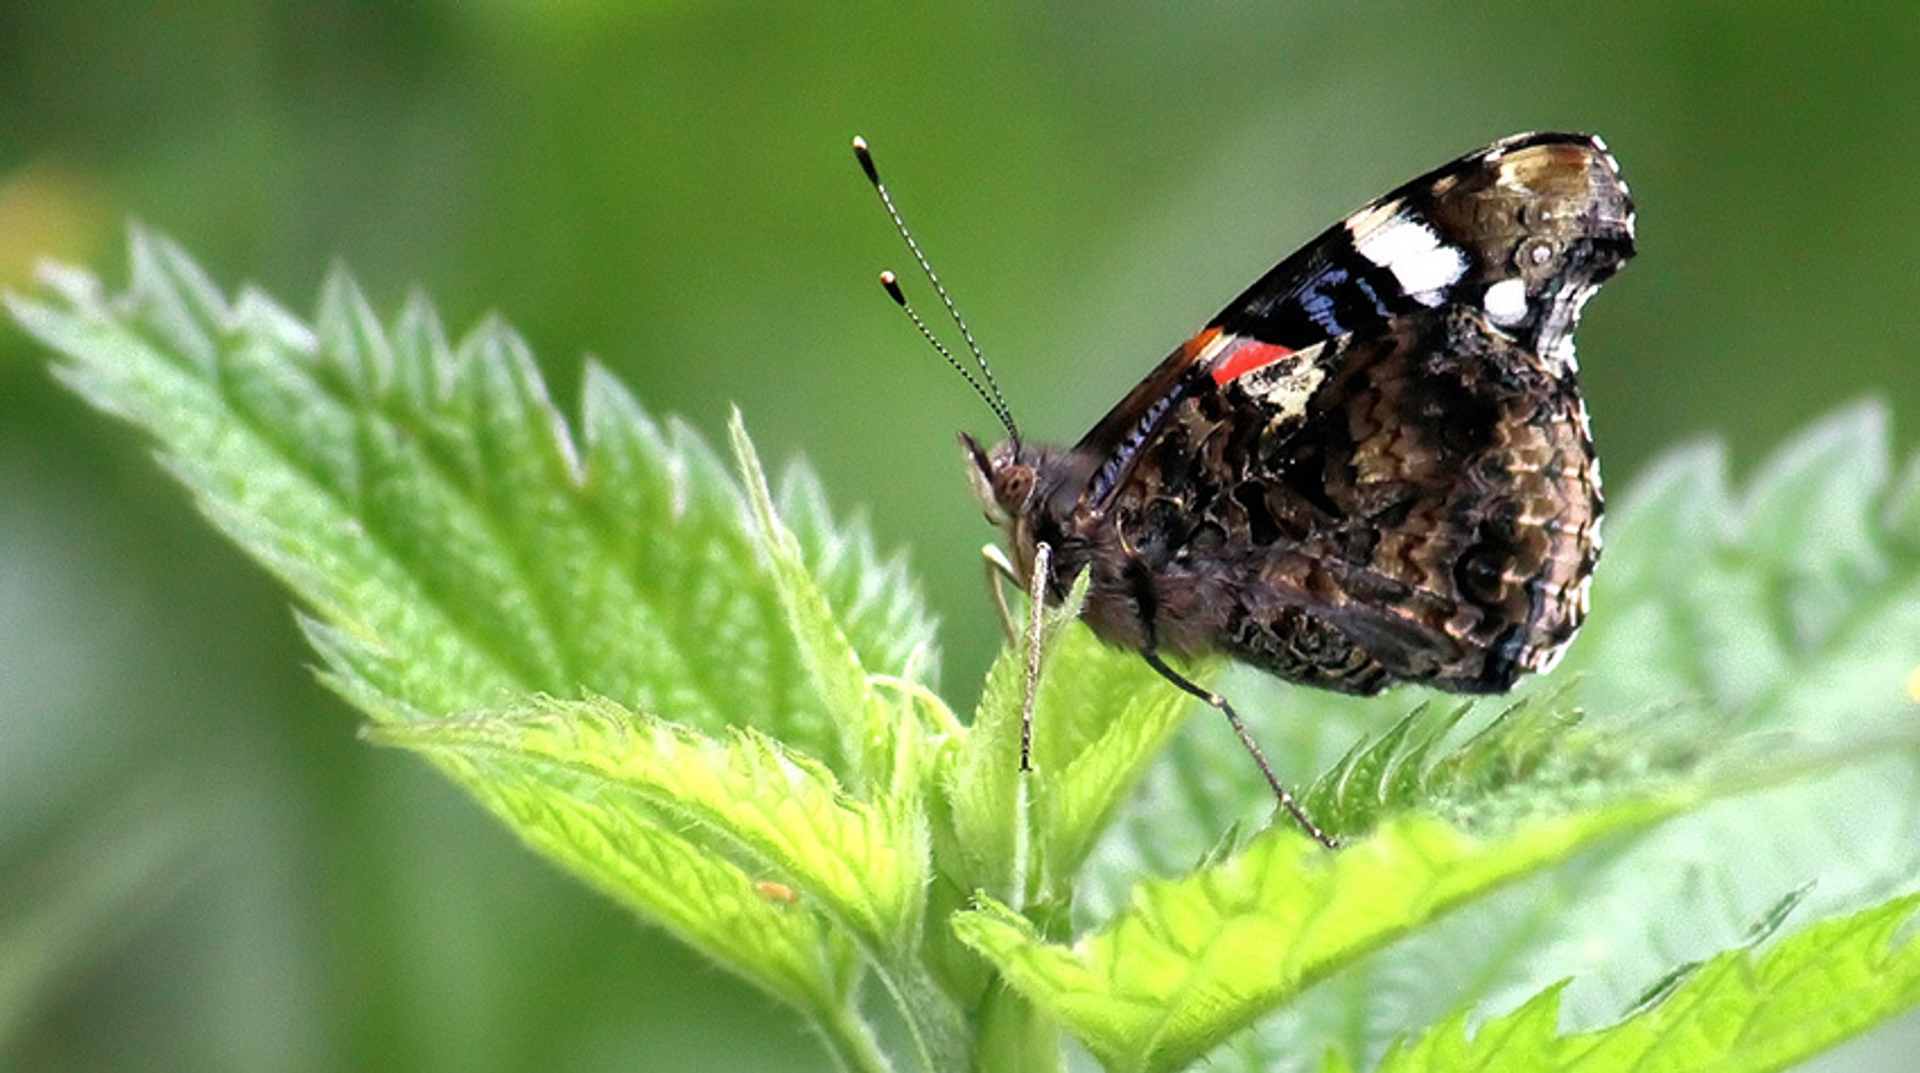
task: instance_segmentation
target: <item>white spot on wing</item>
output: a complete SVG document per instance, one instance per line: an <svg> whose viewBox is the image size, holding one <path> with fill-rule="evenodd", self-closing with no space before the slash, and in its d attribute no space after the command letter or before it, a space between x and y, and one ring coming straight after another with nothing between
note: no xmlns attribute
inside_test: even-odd
<svg viewBox="0 0 1920 1073"><path fill-rule="evenodd" d="M1468 261L1460 250L1443 242L1431 228L1412 215L1402 215L1382 221L1376 226L1353 234L1355 244L1360 253L1377 265L1391 271L1408 296L1428 306L1438 306L1444 298L1445 290L1460 279L1466 271Z"/></svg>
<svg viewBox="0 0 1920 1073"><path fill-rule="evenodd" d="M1509 278L1490 285L1484 295L1484 308L1489 318L1497 325L1509 327L1519 323L1526 317L1528 310L1526 289L1523 281L1517 278Z"/></svg>

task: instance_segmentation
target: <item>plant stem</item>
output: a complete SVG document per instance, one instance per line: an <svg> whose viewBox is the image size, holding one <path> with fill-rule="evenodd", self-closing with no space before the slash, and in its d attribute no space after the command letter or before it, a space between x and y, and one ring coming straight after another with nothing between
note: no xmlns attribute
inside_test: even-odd
<svg viewBox="0 0 1920 1073"><path fill-rule="evenodd" d="M873 970L891 996L912 1039L921 1068L931 1073L943 1073L970 1068L967 1036L959 1010L920 965L905 962L883 963L876 959Z"/></svg>
<svg viewBox="0 0 1920 1073"><path fill-rule="evenodd" d="M848 1004L829 1011L825 1015L813 1018L813 1027L843 1073L893 1073L893 1065L879 1048L867 1024L852 1005Z"/></svg>

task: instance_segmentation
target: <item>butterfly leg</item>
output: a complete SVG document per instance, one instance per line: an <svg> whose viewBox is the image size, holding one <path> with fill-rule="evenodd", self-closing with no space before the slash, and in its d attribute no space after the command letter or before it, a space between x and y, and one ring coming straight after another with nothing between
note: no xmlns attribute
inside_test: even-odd
<svg viewBox="0 0 1920 1073"><path fill-rule="evenodd" d="M1243 746L1251 756L1280 804L1309 835L1328 849L1338 849L1341 843L1317 826L1277 777L1256 741L1251 735L1235 710L1223 696L1203 688L1175 671L1151 649L1142 652L1146 662L1163 677L1177 687L1223 713Z"/></svg>

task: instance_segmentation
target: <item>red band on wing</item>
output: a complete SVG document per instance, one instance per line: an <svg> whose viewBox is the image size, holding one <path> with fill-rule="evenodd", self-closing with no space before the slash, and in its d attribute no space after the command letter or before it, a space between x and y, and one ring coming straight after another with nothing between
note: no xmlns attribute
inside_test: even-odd
<svg viewBox="0 0 1920 1073"><path fill-rule="evenodd" d="M1222 386L1240 377L1292 355L1295 351L1287 347L1255 341L1250 339L1238 340L1234 347L1215 362L1210 374L1217 384Z"/></svg>

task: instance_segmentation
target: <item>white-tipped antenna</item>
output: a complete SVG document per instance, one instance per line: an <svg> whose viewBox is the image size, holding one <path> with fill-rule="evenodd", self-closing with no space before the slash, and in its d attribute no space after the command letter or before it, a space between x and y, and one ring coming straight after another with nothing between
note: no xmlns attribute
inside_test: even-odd
<svg viewBox="0 0 1920 1073"><path fill-rule="evenodd" d="M865 174L876 191L886 212L918 266L933 288L959 332L981 375L978 379L934 334L911 306L892 271L883 271L879 279L889 295L903 310L920 333L966 381L987 404L1013 440L1020 440L1016 423L986 359L953 301L905 223L878 172L865 138L856 136L851 144Z"/></svg>
<svg viewBox="0 0 1920 1073"><path fill-rule="evenodd" d="M905 313L924 339L943 356L987 404L1012 438L1018 440L1018 431L1004 402L999 399L997 385L992 394L982 384L956 357L948 347L936 337L914 309L902 291L895 274L888 270L880 273L879 279L884 289ZM987 367L982 360L983 370Z"/></svg>

